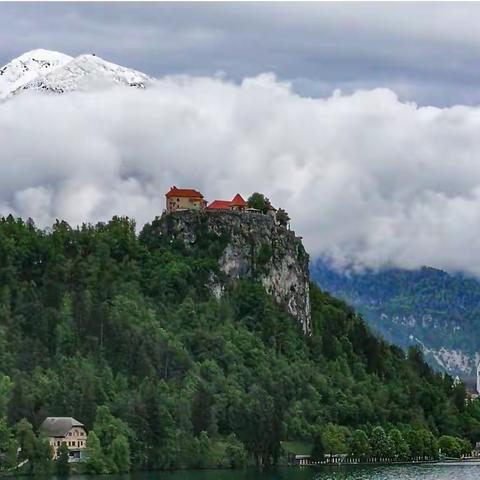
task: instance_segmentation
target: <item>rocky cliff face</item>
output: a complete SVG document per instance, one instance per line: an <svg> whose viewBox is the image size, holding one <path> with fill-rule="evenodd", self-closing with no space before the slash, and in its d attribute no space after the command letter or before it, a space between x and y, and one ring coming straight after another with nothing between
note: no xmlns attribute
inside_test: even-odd
<svg viewBox="0 0 480 480"><path fill-rule="evenodd" d="M182 211L162 215L160 222L160 234L170 241L175 240L183 242L186 248L195 248L197 244L212 240L221 245L221 250L218 262L220 270L224 275L223 280L212 275L210 289L218 299L223 293L226 282L232 282L244 278L252 278L261 282L267 292L293 316L300 322L303 332L307 335L311 334L311 319L309 295L309 273L308 268L309 258L303 246L300 238L295 236L294 232L276 224L271 216L258 213L245 212L215 211L206 212L190 211Z"/></svg>

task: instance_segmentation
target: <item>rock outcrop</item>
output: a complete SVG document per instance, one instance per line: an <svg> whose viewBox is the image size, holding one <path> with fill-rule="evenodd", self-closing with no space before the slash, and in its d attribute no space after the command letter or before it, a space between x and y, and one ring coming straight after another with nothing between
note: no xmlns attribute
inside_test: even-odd
<svg viewBox="0 0 480 480"><path fill-rule="evenodd" d="M284 306L288 312L300 322L302 330L306 335L311 335L311 318L309 294L309 258L299 237L292 231L283 226L278 225L270 215L250 212L220 211L186 211L164 213L160 220L160 234L170 240L182 241L187 249L196 247L198 243L214 240L221 245L218 260L219 268L226 278L220 279L212 275L210 288L213 294L219 298L225 289L224 281L231 282L244 278L252 278L258 280L280 305Z"/></svg>

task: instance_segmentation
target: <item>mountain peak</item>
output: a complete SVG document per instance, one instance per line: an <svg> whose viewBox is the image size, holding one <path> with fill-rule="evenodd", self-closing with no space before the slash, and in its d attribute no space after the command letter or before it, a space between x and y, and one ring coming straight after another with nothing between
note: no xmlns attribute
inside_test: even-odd
<svg viewBox="0 0 480 480"><path fill-rule="evenodd" d="M57 51L38 48L40 49L34 49L26 52L22 54L18 57L12 61L18 60L37 59L47 60L57 58L63 58L67 60L74 58L70 56Z"/></svg>
<svg viewBox="0 0 480 480"><path fill-rule="evenodd" d="M83 54L76 57L72 57L59 52L42 49L36 49L25 53L16 58L0 69L0 99L5 99L24 90L46 91L57 93L79 90L88 90L115 85L123 85L144 88L154 80L145 74L107 61L93 54Z"/></svg>
<svg viewBox="0 0 480 480"><path fill-rule="evenodd" d="M24 53L11 61L0 69L0 99L6 98L29 82L40 76L47 74L62 66L72 60L72 57L59 52L42 49L36 49Z"/></svg>

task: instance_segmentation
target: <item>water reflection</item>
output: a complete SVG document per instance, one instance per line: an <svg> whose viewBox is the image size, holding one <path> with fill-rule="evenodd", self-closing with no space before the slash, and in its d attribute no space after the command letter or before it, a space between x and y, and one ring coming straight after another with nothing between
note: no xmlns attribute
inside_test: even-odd
<svg viewBox="0 0 480 480"><path fill-rule="evenodd" d="M186 480L480 480L480 465L438 465L371 466L365 467L353 466L313 468L284 468L271 471L260 471L253 469L235 471L227 470L186 471L137 473L128 475L94 476L93 475L68 477L73 480ZM54 476L51 480L64 480Z"/></svg>

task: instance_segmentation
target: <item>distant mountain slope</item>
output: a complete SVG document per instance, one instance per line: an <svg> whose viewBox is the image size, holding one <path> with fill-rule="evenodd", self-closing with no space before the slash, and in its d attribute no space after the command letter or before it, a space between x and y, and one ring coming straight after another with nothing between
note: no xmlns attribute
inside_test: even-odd
<svg viewBox="0 0 480 480"><path fill-rule="evenodd" d="M480 347L480 281L457 274L452 274L433 268L426 267L416 270L389 269L377 272L369 271L362 273L349 272L345 273L338 272L321 260L311 266L313 278L322 288L352 304L377 331L388 340L405 348L411 345L421 345L427 358L431 364L454 374L458 374L465 378L473 377Z"/></svg>
<svg viewBox="0 0 480 480"><path fill-rule="evenodd" d="M88 90L120 85L144 88L154 80L148 75L104 60L94 55L89 54L81 55L75 58L56 52L45 50L34 50L24 54L10 62L0 69L0 99L5 99L26 90L33 90L57 93L80 90Z"/></svg>

